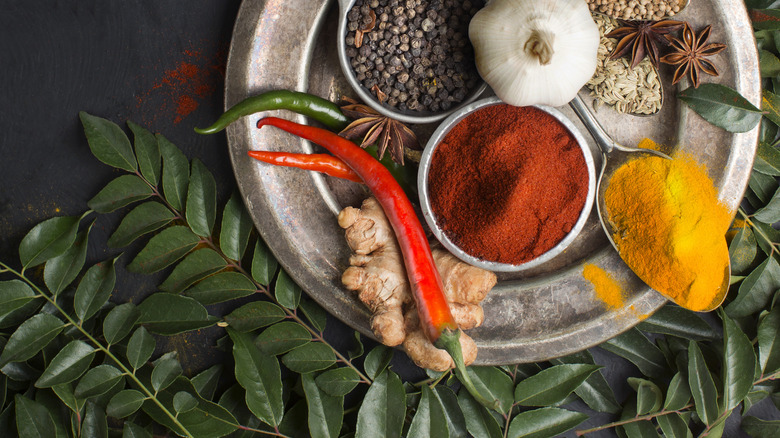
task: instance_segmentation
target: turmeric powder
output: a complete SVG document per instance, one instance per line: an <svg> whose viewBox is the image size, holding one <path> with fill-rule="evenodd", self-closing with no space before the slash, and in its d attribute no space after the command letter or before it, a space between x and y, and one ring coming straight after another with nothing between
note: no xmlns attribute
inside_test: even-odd
<svg viewBox="0 0 780 438"><path fill-rule="evenodd" d="M717 199L717 191L703 166L698 164L689 156L677 154L672 160L652 156L634 159L619 167L610 179L605 194L606 213L615 230L613 239L624 261L643 281L680 305L694 311L711 310L722 303L723 295L718 293L724 280L724 275L728 275L729 257L725 236L732 218L732 212ZM645 140L640 147L656 147L651 141Z"/></svg>
<svg viewBox="0 0 780 438"><path fill-rule="evenodd" d="M583 274L584 278L593 284L594 290L597 296L609 310L613 310L623 307L625 299L623 290L616 280L608 273L603 269L593 264L588 263L584 265Z"/></svg>

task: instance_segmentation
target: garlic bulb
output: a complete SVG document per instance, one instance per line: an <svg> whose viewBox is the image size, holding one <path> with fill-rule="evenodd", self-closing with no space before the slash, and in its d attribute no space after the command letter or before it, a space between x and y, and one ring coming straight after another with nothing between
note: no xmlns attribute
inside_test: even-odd
<svg viewBox="0 0 780 438"><path fill-rule="evenodd" d="M471 19L469 30L469 36L474 48L477 68L481 76L492 88L498 97L511 105L522 106L538 104L553 106L566 105L592 76L596 68L600 35L585 0L492 0Z"/></svg>

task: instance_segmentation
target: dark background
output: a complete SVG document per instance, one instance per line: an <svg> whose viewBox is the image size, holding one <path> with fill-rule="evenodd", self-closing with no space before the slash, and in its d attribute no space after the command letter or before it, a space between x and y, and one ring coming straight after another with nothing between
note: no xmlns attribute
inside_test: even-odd
<svg viewBox="0 0 780 438"><path fill-rule="evenodd" d="M221 206L236 187L224 135L199 136L191 128L210 124L222 112L225 65L239 0L133 1L82 0L78 1L4 1L0 12L0 260L18 266L17 246L29 229L39 222L57 215L79 215L87 209L87 201L111 180L122 173L98 162L89 151L78 116L80 110L123 124L130 120L161 134L181 148L189 158L199 157L216 177ZM222 354L214 345L223 332L214 329L159 341L160 351L179 350L186 374L191 375L223 358ZM155 289L162 278L130 274L123 269L138 249L131 246L118 263L118 279L112 302L138 302ZM108 249L105 243L121 218L120 213L98 217L91 235L87 265L118 255L119 251ZM596 357L621 402L629 395L624 379L639 372L623 360L594 349ZM399 351L391 366L407 380L420 380L426 376ZM336 346L351 338L351 329L331 317L326 335ZM766 401L753 408L750 414L765 418L777 415L773 406ZM581 429L611 421L610 416L595 414ZM725 436L738 436L738 415L732 415ZM566 407L588 412L583 403L574 403ZM225 308L209 308L212 314L221 315ZM589 436L613 436L612 431Z"/></svg>

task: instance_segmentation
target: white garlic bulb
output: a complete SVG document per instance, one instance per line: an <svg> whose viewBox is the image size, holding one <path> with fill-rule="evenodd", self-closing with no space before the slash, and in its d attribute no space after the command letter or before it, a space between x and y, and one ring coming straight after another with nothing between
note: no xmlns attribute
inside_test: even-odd
<svg viewBox="0 0 780 438"><path fill-rule="evenodd" d="M469 36L475 51L477 69L484 80L489 84L500 99L509 104L519 106L539 104L553 106L561 106L568 103L595 72L600 38L598 28L591 16L585 0L492 0L471 19L469 30Z"/></svg>

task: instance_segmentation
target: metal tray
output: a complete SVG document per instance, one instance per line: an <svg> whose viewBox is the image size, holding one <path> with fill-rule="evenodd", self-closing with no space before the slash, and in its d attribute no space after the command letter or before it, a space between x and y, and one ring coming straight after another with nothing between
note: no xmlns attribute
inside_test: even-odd
<svg viewBox="0 0 780 438"><path fill-rule="evenodd" d="M498 284L484 302L485 324L469 333L479 345L478 364L489 365L540 361L579 351L602 342L630 328L662 306L667 301L640 281L624 264L606 240L594 211L582 233L567 252L534 270L514 275L500 274ZM304 290L333 315L371 338L367 310L354 295L342 286L339 277L348 264L349 251L335 215L345 205L357 206L368 195L360 185L323 177L318 174L263 165L247 157L247 149L311 152L314 146L271 128L254 129L257 117L249 117L229 127L227 133L232 163L241 193L257 228L283 267ZM336 54L337 3L325 0L243 0L235 25L226 73L226 108L249 96L271 89L296 89L337 100L343 95L354 96L340 70ZM662 65L666 102L661 112L651 118L621 115L602 105L595 114L616 141L633 146L643 137L679 147L706 165L724 203L736 210L746 188L756 150L758 130L734 135L709 124L675 100L676 87L669 84L671 69ZM742 0L697 0L676 18L688 21L696 30L712 22L711 41L726 43L730 48L713 59L721 72L720 78L704 77L703 82L716 82L733 87L754 104L760 105L760 81L757 52L751 26ZM594 263L611 273L629 294L625 308L607 311L595 296L592 285L581 277L584 263ZM424 145L435 125L413 126ZM561 109L583 132L587 132L567 106ZM278 111L280 116L303 122L303 117ZM587 102L593 99L582 93Z"/></svg>

